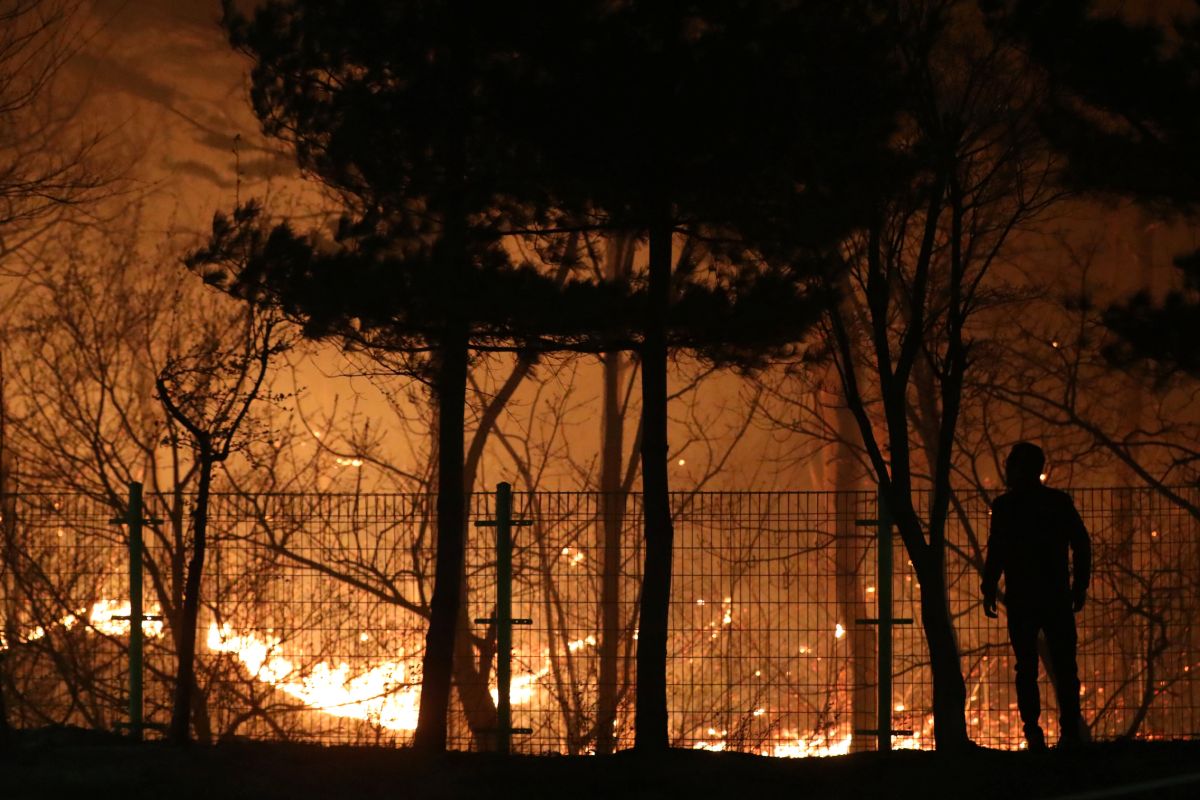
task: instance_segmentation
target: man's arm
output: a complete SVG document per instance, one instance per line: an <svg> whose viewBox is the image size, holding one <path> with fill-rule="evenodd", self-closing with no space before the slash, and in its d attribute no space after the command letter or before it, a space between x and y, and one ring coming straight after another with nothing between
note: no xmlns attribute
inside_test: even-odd
<svg viewBox="0 0 1200 800"><path fill-rule="evenodd" d="M1002 521L1002 514L995 503L990 518L990 528L981 588L984 600L984 611L986 616L993 618L997 617L997 600L999 579L1004 570L1007 552L1007 539Z"/></svg>
<svg viewBox="0 0 1200 800"><path fill-rule="evenodd" d="M1066 526L1073 564L1072 573L1072 592L1073 608L1077 613L1083 607L1090 582L1091 564L1091 546L1088 531L1072 500L1068 497Z"/></svg>

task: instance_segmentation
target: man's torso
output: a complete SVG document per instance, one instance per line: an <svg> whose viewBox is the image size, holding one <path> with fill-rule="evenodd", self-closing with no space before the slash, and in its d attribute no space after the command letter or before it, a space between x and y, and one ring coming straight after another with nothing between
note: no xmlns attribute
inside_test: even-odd
<svg viewBox="0 0 1200 800"><path fill-rule="evenodd" d="M1069 536L1075 510L1069 496L1060 491L1040 486L1010 491L998 498L993 505L993 524L1003 532L1007 550L1004 565L1007 605L1012 610L1070 602Z"/></svg>

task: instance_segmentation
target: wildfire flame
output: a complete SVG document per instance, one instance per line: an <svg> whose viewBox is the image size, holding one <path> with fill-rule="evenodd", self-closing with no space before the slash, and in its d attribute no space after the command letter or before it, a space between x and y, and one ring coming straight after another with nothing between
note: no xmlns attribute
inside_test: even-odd
<svg viewBox="0 0 1200 800"><path fill-rule="evenodd" d="M529 673L512 677L510 685L510 703L514 705L528 704L533 698L534 693L537 688L537 682L549 674L550 670L548 666L535 673ZM499 695L498 686L492 685L489 690L494 703L499 703Z"/></svg>
<svg viewBox="0 0 1200 800"><path fill-rule="evenodd" d="M57 627L66 630L70 630L81 624L104 635L113 636L129 635L131 627L130 619L131 607L129 601L121 601L102 599L87 609L81 609L72 613L68 613L56 621L50 628ZM48 634L46 626L39 625L17 636L13 644L22 644L40 640ZM159 620L142 620L143 635L149 638L161 638L164 632L163 621ZM162 616L158 605L153 605L144 612L151 616ZM9 643L0 631L0 651L8 650Z"/></svg>
<svg viewBox="0 0 1200 800"><path fill-rule="evenodd" d="M365 721L389 730L409 731L416 730L421 685L408 679L408 667L404 661L389 660L353 676L349 664L320 662L305 671L281 651L281 637L251 633L236 633L228 623L218 626L214 621L209 628L206 643L211 652L233 654L251 676L298 700L313 710L338 717ZM511 683L510 700L514 706L532 702L539 681L551 672L549 665L538 671L513 676ZM498 688L493 684L489 689L494 702L498 702ZM582 644L590 645L595 642L584 640Z"/></svg>
<svg viewBox="0 0 1200 800"><path fill-rule="evenodd" d="M790 738L794 741L764 747L759 754L775 757L789 758L825 757L849 754L853 737L850 732L802 736L795 732L784 731L784 738Z"/></svg>
<svg viewBox="0 0 1200 800"><path fill-rule="evenodd" d="M756 751L759 755L780 758L796 758L827 757L845 755L850 752L854 736L849 730L837 729L828 733L803 734L797 731L785 730L781 732L782 742L764 745ZM692 748L719 752L727 750L729 745L724 739L727 732L710 728L707 732L710 740L697 741ZM916 732L912 735L893 736L892 749L922 749L921 732ZM759 716L757 709L754 715Z"/></svg>
<svg viewBox="0 0 1200 800"><path fill-rule="evenodd" d="M234 654L252 677L270 685L317 711L338 717L362 720L390 730L413 731L417 726L420 686L407 680L407 666L399 661L388 661L352 677L349 665L344 662L334 666L326 662L318 663L305 673L280 652L281 639L275 636L261 637L255 633L237 634L226 624L219 626L215 622L210 625L206 643L211 652Z"/></svg>
<svg viewBox="0 0 1200 800"><path fill-rule="evenodd" d="M304 669L284 651L284 643L279 635L235 631L229 623L209 625L205 644L210 652L232 654L251 677L269 685L304 704L313 711L341 718L360 720L385 729L408 732L416 729L421 685L409 678L409 662L390 659L355 675L348 664L323 661ZM763 745L757 751L760 755L784 758L823 757L847 754L851 749L854 734L840 727L826 732L804 733L787 729L781 732L782 741ZM128 636L130 629L130 602L103 599L86 608L65 615L48 627L69 630L84 624L86 629L110 636ZM543 678L551 673L549 652L542 652L546 665L536 671L527 671L512 678L510 699L513 705L531 704ZM921 749L933 723L930 717L911 735L893 737L892 749ZM709 728L705 739L695 743L692 748L721 752L732 747L726 740L727 731ZM162 638L166 632L160 618L141 622L146 638ZM36 641L48 635L47 627L37 626L16 637L16 644ZM565 642L569 653L596 646L595 636ZM724 598L721 624L731 624L731 598ZM149 616L161 616L157 603L145 609ZM498 703L498 689L493 681L489 693ZM842 624L835 626L835 638L846 635ZM0 652L10 646L0 633ZM761 706L751 712L758 718L767 710ZM371 639L364 632L360 637L361 642ZM904 710L905 704L897 703L896 711Z"/></svg>

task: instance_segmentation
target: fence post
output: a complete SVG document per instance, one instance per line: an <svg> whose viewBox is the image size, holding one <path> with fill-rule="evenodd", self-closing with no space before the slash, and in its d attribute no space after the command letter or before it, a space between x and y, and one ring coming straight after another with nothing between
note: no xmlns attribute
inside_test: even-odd
<svg viewBox="0 0 1200 800"><path fill-rule="evenodd" d="M143 485L139 482L130 482L128 487L127 515L111 520L115 524L124 524L128 526L130 612L128 616L115 616L114 619L128 619L130 624L129 645L129 719L127 725L131 738L139 741L146 726L143 717L144 671L144 636L142 624L144 620L161 618L144 615L143 603L143 544L142 527L146 520L143 513Z"/></svg>
<svg viewBox="0 0 1200 800"><path fill-rule="evenodd" d="M498 722L499 726L497 743L500 752L506 754L510 752L512 723L511 706L511 657L513 633L512 628L512 499L510 483L501 483L497 485L496 502L496 543L497 577L496 599L497 615L497 642Z"/></svg>
<svg viewBox="0 0 1200 800"><path fill-rule="evenodd" d="M144 634L142 622L144 617L143 600L143 541L142 534L143 508L142 483L132 482L129 488L129 512L130 591L130 711L131 736L141 738L143 720L144 669Z"/></svg>
<svg viewBox="0 0 1200 800"><path fill-rule="evenodd" d="M857 525L875 527L877 538L877 566L876 583L877 617L855 620L859 624L875 624L877 628L877 715L876 728L872 730L856 730L855 734L875 734L877 742L877 750L881 752L891 751L891 739L893 735L912 735L912 730L892 729L893 693L893 626L913 623L911 618L897 618L893 616L893 548L894 526L882 487L878 493L876 519L856 519Z"/></svg>
<svg viewBox="0 0 1200 800"><path fill-rule="evenodd" d="M518 624L532 625L532 619L514 619L512 615L512 587L513 575L512 552L512 526L530 526L532 521L512 519L512 491L510 483L502 482L496 485L496 504L495 519L476 521L476 527L496 527L495 550L497 568L496 589L496 618L475 619L476 624L496 624L497 632L497 743L497 751L508 755L511 751L511 738L513 733L531 733L530 729L512 727L511 695L513 625Z"/></svg>
<svg viewBox="0 0 1200 800"><path fill-rule="evenodd" d="M883 492L880 491L878 501L877 585L876 590L879 617L877 657L878 669L878 692L877 751L891 751L893 699L893 533L892 522Z"/></svg>

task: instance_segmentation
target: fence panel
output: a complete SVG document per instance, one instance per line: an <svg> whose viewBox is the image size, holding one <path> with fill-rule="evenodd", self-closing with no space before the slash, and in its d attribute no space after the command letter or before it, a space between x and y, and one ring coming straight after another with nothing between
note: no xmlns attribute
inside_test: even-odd
<svg viewBox="0 0 1200 800"><path fill-rule="evenodd" d="M215 495L199 640L197 734L211 741L235 736L362 744L405 744L415 727L433 569L434 503L423 495L314 495ZM857 621L878 616L874 530L855 523L876 516L873 492L722 492L673 495L676 543L668 663L668 704L673 745L787 756L833 754L872 746L872 737L852 733L876 725L875 628ZM532 525L514 529L513 615L533 621L514 630L513 723L532 732L513 738L517 752L604 752L632 744L642 514L639 496L547 492L515 495L515 514ZM128 679L127 558L121 500L46 493L1 497L3 654L0 672L11 721L19 727L62 723L110 730L125 718ZM1195 620L1200 609L1200 521L1164 495L1145 488L1075 490L1073 494L1094 539L1095 570L1089 605L1078 618L1083 709L1096 738L1194 736L1200 733ZM948 586L968 692L968 730L980 744L1013 749L1021 743L1006 630L981 614L978 586L988 523L987 504L973 494L956 499L949 526ZM491 493L476 493L469 508L465 602L460 622L450 743L465 750L490 748L495 724L495 629L483 621L494 615L495 567L493 529L472 524L493 515ZM146 720L166 723L174 663L173 626L189 528L190 497L147 495L145 609L166 619L146 623ZM896 544L892 613L918 623L895 628L893 727L914 732L893 739L895 747L932 747L931 690L919 610L919 586L902 546ZM1049 736L1056 736L1053 692L1043 676L1043 720ZM1200 500L1197 489L1180 489L1189 502Z"/></svg>

